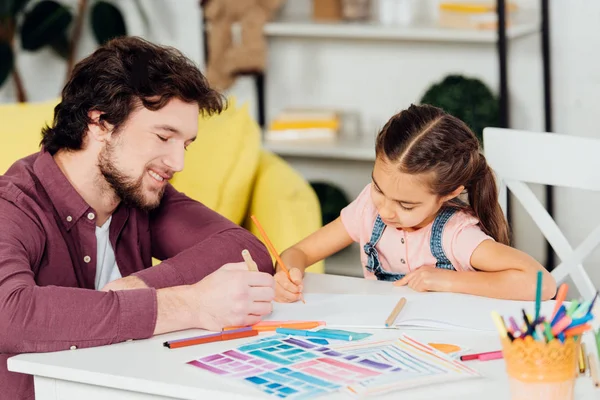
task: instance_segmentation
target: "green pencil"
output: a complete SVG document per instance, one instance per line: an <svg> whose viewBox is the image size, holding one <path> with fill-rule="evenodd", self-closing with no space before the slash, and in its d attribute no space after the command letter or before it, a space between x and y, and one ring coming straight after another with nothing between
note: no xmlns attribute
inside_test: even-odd
<svg viewBox="0 0 600 400"><path fill-rule="evenodd" d="M539 318L541 303L542 281L542 271L538 271L537 274L536 296L534 325Z"/></svg>

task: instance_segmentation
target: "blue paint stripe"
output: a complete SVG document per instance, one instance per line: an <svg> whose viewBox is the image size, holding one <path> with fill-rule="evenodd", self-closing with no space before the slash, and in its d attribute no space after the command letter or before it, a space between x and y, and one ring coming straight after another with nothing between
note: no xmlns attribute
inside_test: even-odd
<svg viewBox="0 0 600 400"><path fill-rule="evenodd" d="M286 359L278 357L270 353L260 350L256 350L254 351L250 351L249 354L250 354L263 359L279 364L283 365L287 365L292 364L292 362Z"/></svg>

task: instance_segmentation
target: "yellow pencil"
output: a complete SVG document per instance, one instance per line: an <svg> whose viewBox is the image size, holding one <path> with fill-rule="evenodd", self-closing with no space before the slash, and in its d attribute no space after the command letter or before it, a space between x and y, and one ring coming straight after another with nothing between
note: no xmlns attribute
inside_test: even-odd
<svg viewBox="0 0 600 400"><path fill-rule="evenodd" d="M244 249L242 252L242 256L247 266L249 271L259 271L256 263L252 258L248 250Z"/></svg>
<svg viewBox="0 0 600 400"><path fill-rule="evenodd" d="M490 314L492 314L492 318L497 328L500 335L501 339L507 338L507 332L506 327L502 319L499 314L495 311L494 311Z"/></svg>
<svg viewBox="0 0 600 400"><path fill-rule="evenodd" d="M582 343L579 349L578 363L579 367L579 373L581 374L585 374L586 370L586 350L585 345L586 344Z"/></svg>
<svg viewBox="0 0 600 400"><path fill-rule="evenodd" d="M406 298L402 297L396 305L387 319L386 318L385 325L387 327L389 327L393 325L397 317L402 309L406 303Z"/></svg>

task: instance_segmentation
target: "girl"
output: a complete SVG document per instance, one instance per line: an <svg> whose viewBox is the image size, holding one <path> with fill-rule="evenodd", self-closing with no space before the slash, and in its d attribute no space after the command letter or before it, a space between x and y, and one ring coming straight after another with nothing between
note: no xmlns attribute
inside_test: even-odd
<svg viewBox="0 0 600 400"><path fill-rule="evenodd" d="M376 138L376 159L372 173L372 180L352 203L343 209L339 218L312 234L281 254L283 261L290 270L291 281L276 264L276 301L293 303L301 297L304 268L333 254L355 242L359 242L362 250L361 259L365 278L392 281L398 286L407 286L418 291L439 291L463 293L505 299L531 300L535 298L536 276L538 269L543 271L542 299L549 299L555 295L556 281L535 259L509 246L508 226L498 202L498 194L494 176L479 148L478 139L463 122L440 109L429 105L412 106L389 119ZM468 203L458 199L465 192Z"/></svg>

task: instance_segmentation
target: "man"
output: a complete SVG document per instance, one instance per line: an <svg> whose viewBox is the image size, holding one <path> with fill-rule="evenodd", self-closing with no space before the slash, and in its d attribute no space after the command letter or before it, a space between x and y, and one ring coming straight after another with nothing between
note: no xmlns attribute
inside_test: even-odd
<svg viewBox="0 0 600 400"><path fill-rule="evenodd" d="M56 107L53 126L43 129L42 151L16 162L0 180L0 389L4 399L33 399L32 377L6 371L6 358L18 353L45 352L103 345L189 328L220 329L225 326L254 324L273 309L271 303L274 295L271 260L264 246L248 232L197 202L176 191L168 182L175 172L182 171L185 150L197 137L198 113L215 114L223 109L222 97L210 88L199 70L177 50L157 46L137 38L121 38L108 43L78 64L63 91L61 103ZM250 272L242 261L242 249L248 249L262 272ZM152 257L164 261L151 268Z"/></svg>

